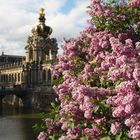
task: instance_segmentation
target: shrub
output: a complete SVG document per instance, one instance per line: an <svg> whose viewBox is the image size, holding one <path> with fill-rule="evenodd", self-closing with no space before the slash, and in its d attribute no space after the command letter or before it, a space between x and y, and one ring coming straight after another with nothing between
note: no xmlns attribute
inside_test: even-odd
<svg viewBox="0 0 140 140"><path fill-rule="evenodd" d="M140 22L139 24L140 15L139 0L134 0L128 3L112 1L104 3L100 0L91 0L88 12L92 18L88 22L91 24L84 30L83 30L78 38L72 38L63 42L62 46L64 51L62 56L59 59L58 64L54 66L53 75L55 83L54 88L59 98L60 103L60 107L56 107L53 103L53 111L49 113L49 117L45 119L45 126L38 138L40 140L46 140L44 139L53 140L94 140L98 139L105 140L117 140L140 139L140 65L140 43L138 42L140 38Z"/></svg>

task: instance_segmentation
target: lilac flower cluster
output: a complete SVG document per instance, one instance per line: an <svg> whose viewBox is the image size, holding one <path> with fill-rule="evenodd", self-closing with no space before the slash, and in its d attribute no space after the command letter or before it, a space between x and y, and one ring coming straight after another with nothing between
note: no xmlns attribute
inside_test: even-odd
<svg viewBox="0 0 140 140"><path fill-rule="evenodd" d="M136 7L140 7L140 0L133 0L129 2L129 6Z"/></svg>
<svg viewBox="0 0 140 140"><path fill-rule="evenodd" d="M60 101L60 109L57 120L49 119L45 120L47 131L45 132L41 132L37 139L44 140L52 136L56 135L56 139L60 140L87 139L91 140L94 139L99 139L107 135L114 139L114 136L122 133L122 137L140 139L140 74L140 51L138 43L128 34L128 31L124 33L112 33L107 30L98 30L93 22L89 27L82 31L79 37L75 39L65 40L62 45L64 51L63 55L59 58L59 62L54 66L53 75L54 79L61 79L58 84L53 87L56 92ZM91 3L89 13L92 17L100 17L104 16L112 18L114 14L111 9L104 6L101 0L91 0ZM135 0L129 3L131 7L135 1Z"/></svg>

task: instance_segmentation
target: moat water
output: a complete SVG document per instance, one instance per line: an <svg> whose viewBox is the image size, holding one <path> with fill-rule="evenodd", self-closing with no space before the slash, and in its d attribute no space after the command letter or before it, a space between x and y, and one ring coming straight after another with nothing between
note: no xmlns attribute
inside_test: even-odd
<svg viewBox="0 0 140 140"><path fill-rule="evenodd" d="M40 117L39 113L38 113L34 111L20 108L16 108L9 106L4 106L2 110L0 110L0 140L37 140L37 135L35 131L33 130L32 126L40 121Z"/></svg>

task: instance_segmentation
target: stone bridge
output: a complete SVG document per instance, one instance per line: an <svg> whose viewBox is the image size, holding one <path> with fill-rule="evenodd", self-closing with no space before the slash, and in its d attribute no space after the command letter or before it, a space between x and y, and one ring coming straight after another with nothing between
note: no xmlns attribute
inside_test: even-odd
<svg viewBox="0 0 140 140"><path fill-rule="evenodd" d="M21 100L24 107L31 107L31 103L29 101L30 97L29 99L29 94L31 94L31 91L28 89L24 89L20 87L16 88L18 87L8 87L4 88L6 87L1 87L0 90L0 109L2 109L3 102L4 98L6 98L8 96L13 98L14 97L19 100L20 99ZM17 106L19 106L18 104Z"/></svg>
<svg viewBox="0 0 140 140"><path fill-rule="evenodd" d="M0 88L0 110L2 110L3 106L8 104L11 105L18 107L33 108L38 109L42 109L47 107L45 106L49 106L50 102L54 99L55 95L51 85L37 85L33 87L26 87L26 88L21 84L22 85L8 84L6 85L1 85Z"/></svg>
<svg viewBox="0 0 140 140"><path fill-rule="evenodd" d="M25 96L28 92L28 90L26 89L18 89L11 88L7 89L0 89L0 96L14 95L21 96Z"/></svg>

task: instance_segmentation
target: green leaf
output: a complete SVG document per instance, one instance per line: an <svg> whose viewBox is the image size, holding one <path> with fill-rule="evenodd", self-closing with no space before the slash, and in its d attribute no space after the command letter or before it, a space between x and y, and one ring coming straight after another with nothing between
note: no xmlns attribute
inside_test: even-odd
<svg viewBox="0 0 140 140"><path fill-rule="evenodd" d="M46 116L46 113L42 112L41 114L40 112L40 116L43 120Z"/></svg>
<svg viewBox="0 0 140 140"><path fill-rule="evenodd" d="M62 75L56 78L53 78L52 83L53 85L57 85L61 83L63 83L64 79L63 79Z"/></svg>
<svg viewBox="0 0 140 140"><path fill-rule="evenodd" d="M87 127L87 123L82 123L80 126L81 129L83 129Z"/></svg>
<svg viewBox="0 0 140 140"><path fill-rule="evenodd" d="M74 129L75 123L73 122L71 122L70 125L72 129Z"/></svg>
<svg viewBox="0 0 140 140"><path fill-rule="evenodd" d="M49 136L49 140L55 140L55 136Z"/></svg>
<svg viewBox="0 0 140 140"><path fill-rule="evenodd" d="M53 109L56 107L54 102L51 102L51 105Z"/></svg>
<svg viewBox="0 0 140 140"><path fill-rule="evenodd" d="M80 140L88 140L88 138L86 137L81 137Z"/></svg>
<svg viewBox="0 0 140 140"><path fill-rule="evenodd" d="M118 135L116 135L115 140L121 140L122 132Z"/></svg>
<svg viewBox="0 0 140 140"><path fill-rule="evenodd" d="M108 136L106 137L104 137L99 140L110 140L112 139Z"/></svg>
<svg viewBox="0 0 140 140"><path fill-rule="evenodd" d="M104 108L105 109L109 109L111 107L103 101L99 103L100 107Z"/></svg>
<svg viewBox="0 0 140 140"><path fill-rule="evenodd" d="M38 127L38 124L34 124L32 127L33 129Z"/></svg>
<svg viewBox="0 0 140 140"><path fill-rule="evenodd" d="M94 110L94 113L96 113L99 109L101 107L97 106Z"/></svg>

